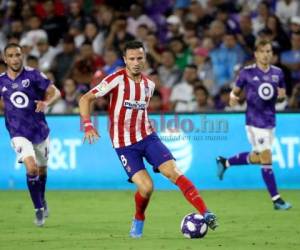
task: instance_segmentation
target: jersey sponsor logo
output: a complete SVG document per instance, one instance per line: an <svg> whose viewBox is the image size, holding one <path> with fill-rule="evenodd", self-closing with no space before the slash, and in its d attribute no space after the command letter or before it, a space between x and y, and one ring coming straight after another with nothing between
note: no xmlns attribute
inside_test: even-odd
<svg viewBox="0 0 300 250"><path fill-rule="evenodd" d="M27 107L29 103L29 99L27 95L25 93L18 91L16 92L15 92L10 96L10 100L15 107L18 108L25 108Z"/></svg>
<svg viewBox="0 0 300 250"><path fill-rule="evenodd" d="M132 109L145 110L146 108L146 103L145 101L125 100L124 103L124 107L126 107L128 109Z"/></svg>
<svg viewBox="0 0 300 250"><path fill-rule="evenodd" d="M274 95L274 86L273 88L272 84L268 83L263 83L259 86L258 91L258 95L259 95L261 99L266 100L270 100Z"/></svg>
<svg viewBox="0 0 300 250"><path fill-rule="evenodd" d="M26 80L22 80L21 83L24 88L25 88L29 87L30 83L30 80L28 79L24 79Z"/></svg>

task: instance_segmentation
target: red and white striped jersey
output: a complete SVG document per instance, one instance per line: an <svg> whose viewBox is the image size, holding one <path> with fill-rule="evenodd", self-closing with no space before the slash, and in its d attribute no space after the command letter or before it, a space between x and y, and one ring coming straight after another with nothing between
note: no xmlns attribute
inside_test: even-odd
<svg viewBox="0 0 300 250"><path fill-rule="evenodd" d="M151 97L154 91L155 85L153 81L152 81L143 74L141 82L134 82L134 80L128 77L125 69L121 69L112 74L111 74L106 77L96 86L90 91L97 97L108 95L110 100L108 111L109 113L110 131L110 136L114 147L117 148L131 145L141 140L152 133L154 131L148 117L147 109Z"/></svg>

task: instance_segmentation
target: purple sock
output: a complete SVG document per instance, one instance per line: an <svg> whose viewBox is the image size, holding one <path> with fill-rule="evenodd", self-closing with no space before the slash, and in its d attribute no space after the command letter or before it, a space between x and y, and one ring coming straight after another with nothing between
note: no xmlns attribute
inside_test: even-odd
<svg viewBox="0 0 300 250"><path fill-rule="evenodd" d="M40 185L41 197L43 203L45 200L45 195L46 185L47 179L47 175L40 175L39 177Z"/></svg>
<svg viewBox="0 0 300 250"><path fill-rule="evenodd" d="M35 209L38 209L43 207L41 197L40 187L39 176L35 176L27 175L27 184L30 194L32 201L34 205Z"/></svg>
<svg viewBox="0 0 300 250"><path fill-rule="evenodd" d="M269 193L272 198L276 196L278 196L277 188L274 174L272 169L270 165L264 165L262 169L261 168L262 176L267 187Z"/></svg>
<svg viewBox="0 0 300 250"><path fill-rule="evenodd" d="M249 164L248 159L249 152L242 152L244 153L240 153L228 159L229 166L230 165L245 165Z"/></svg>

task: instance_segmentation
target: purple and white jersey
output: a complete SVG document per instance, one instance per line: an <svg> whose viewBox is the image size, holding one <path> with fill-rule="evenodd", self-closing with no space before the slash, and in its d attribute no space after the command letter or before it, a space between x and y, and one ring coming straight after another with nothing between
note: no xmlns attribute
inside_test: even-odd
<svg viewBox="0 0 300 250"><path fill-rule="evenodd" d="M278 88L285 88L284 76L282 70L275 66L271 65L268 71L265 72L258 68L256 64L255 64L244 67L239 74L238 78L236 82L236 86L240 88L245 90L246 96L247 105L246 118L246 124L252 126L260 128L271 128L275 127L275 106L277 98L278 92Z"/></svg>
<svg viewBox="0 0 300 250"><path fill-rule="evenodd" d="M49 129L45 119L45 116L43 112L35 113L36 105L35 100L43 100L45 95L46 90L50 84L50 80L42 73L30 67L25 67L15 79L12 79L5 73L0 74L0 96L3 99L5 108L4 111L6 127L9 133L11 138L19 136L26 138L34 144L40 143L48 137Z"/></svg>

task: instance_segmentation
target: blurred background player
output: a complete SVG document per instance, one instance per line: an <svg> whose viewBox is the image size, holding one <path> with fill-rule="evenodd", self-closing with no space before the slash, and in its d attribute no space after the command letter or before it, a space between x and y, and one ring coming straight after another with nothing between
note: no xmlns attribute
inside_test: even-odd
<svg viewBox="0 0 300 250"><path fill-rule="evenodd" d="M35 224L41 227L44 223L44 217L48 216L47 204L45 198L45 191L47 176L47 162L49 150L49 129L45 119L44 110L60 97L60 93L57 89L44 74L35 69L28 67L23 67L23 56L21 48L18 44L8 44L4 49L4 60L7 66L7 71L0 75L0 96L3 100L4 104L4 112L6 127L11 138L11 143L17 155L18 161L24 163L26 168L26 175L28 187L35 210Z"/></svg>
<svg viewBox="0 0 300 250"><path fill-rule="evenodd" d="M252 164L261 164L261 168L262 176L270 195L274 205L274 209L279 210L286 210L291 208L291 204L283 200L278 192L274 174L272 167L272 155L271 148L274 137L275 121L275 102L284 100L286 95L284 77L281 69L270 64L272 57L272 46L270 41L266 40L257 40L255 48L255 64L244 67L239 74L236 84L230 95L230 105L233 106L237 104L242 90L246 93L247 108L246 115L246 128L248 139L252 146L252 152L243 152L227 159L221 156L217 157L218 171L218 176L222 181L224 173L230 166Z"/></svg>
<svg viewBox="0 0 300 250"><path fill-rule="evenodd" d="M110 134L113 145L126 172L129 178L129 181L134 183L137 187L137 191L135 194L135 201L136 211L130 232L130 236L134 238L138 238L142 236L146 209L153 191L153 185L152 180L147 171L144 164L143 157L153 166L153 171L161 173L180 188L186 198L204 217L210 228L215 229L217 224L215 215L209 211L194 185L184 176L176 166L173 155L171 153L161 141L153 129L148 118L147 109L150 99L154 92L155 84L148 77L141 73L144 67L146 61L145 56L145 51L142 43L137 41L133 41L126 43L123 56L126 68L109 75L99 84L81 98L79 105L85 131L84 139L92 143L99 138L98 133L93 126L90 119L90 104L95 99L109 94L110 98L109 114L110 122Z"/></svg>

